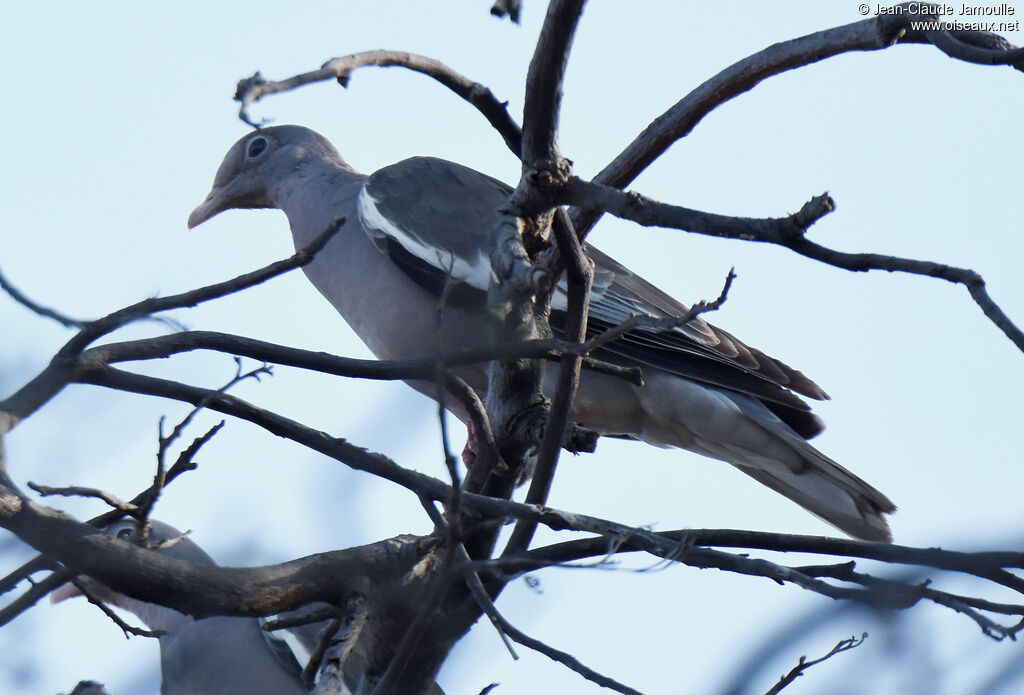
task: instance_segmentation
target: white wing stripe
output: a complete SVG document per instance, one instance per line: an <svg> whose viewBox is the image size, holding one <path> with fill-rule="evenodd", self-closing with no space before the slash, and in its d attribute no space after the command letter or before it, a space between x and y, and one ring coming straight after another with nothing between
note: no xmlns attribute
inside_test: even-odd
<svg viewBox="0 0 1024 695"><path fill-rule="evenodd" d="M454 257L451 251L424 243L422 239L408 233L405 229L392 223L380 210L379 203L364 187L359 196L358 207L361 223L371 236L381 236L393 239L411 254L447 274L450 272L452 278L487 292L491 278L495 277L489 258L482 252L475 255L473 259Z"/></svg>

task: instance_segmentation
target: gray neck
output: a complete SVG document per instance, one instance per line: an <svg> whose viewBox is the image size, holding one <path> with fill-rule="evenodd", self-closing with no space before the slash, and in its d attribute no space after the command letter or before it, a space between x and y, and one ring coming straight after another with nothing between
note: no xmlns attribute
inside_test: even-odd
<svg viewBox="0 0 1024 695"><path fill-rule="evenodd" d="M358 226L356 201L366 176L354 170L342 161L337 162L314 156L309 156L298 162L288 176L279 179L270 196L276 207L284 211L290 221L296 249L305 247L324 231L340 216L346 216L347 222L346 227L351 230Z"/></svg>

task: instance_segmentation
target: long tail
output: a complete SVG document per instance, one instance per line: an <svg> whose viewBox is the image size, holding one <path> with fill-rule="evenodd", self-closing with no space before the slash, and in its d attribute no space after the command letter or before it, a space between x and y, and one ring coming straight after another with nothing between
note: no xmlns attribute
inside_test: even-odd
<svg viewBox="0 0 1024 695"><path fill-rule="evenodd" d="M604 407L614 409L617 402L624 403L615 415L622 419L632 416L626 435L660 446L680 447L727 462L853 537L876 541L891 541L891 534L885 516L897 508L885 495L816 449L760 401L741 393L703 385L670 375L652 372L635 400L610 398L615 394L622 396L622 390L600 394ZM612 427L622 423L607 417Z"/></svg>
<svg viewBox="0 0 1024 695"><path fill-rule="evenodd" d="M774 465L771 469L734 463L740 470L792 500L807 510L855 538L874 541L892 542L892 535L884 515L895 511L896 507L886 496L830 459L814 450L815 457L800 471L780 470Z"/></svg>
<svg viewBox="0 0 1024 695"><path fill-rule="evenodd" d="M713 453L716 457L726 460L748 475L790 499L809 511L853 537L866 540L891 542L892 535L884 515L893 513L897 507L884 494L815 448L760 403L748 397L737 394L729 394L754 426L760 427L774 441L756 449L727 443L723 448L727 450Z"/></svg>

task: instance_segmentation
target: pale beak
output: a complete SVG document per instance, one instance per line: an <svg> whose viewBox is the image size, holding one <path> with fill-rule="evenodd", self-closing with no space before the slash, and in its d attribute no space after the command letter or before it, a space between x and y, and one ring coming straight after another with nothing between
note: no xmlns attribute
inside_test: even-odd
<svg viewBox="0 0 1024 695"><path fill-rule="evenodd" d="M192 211L188 219L188 228L192 229L214 216L223 210L220 201L221 188L214 188L203 202Z"/></svg>

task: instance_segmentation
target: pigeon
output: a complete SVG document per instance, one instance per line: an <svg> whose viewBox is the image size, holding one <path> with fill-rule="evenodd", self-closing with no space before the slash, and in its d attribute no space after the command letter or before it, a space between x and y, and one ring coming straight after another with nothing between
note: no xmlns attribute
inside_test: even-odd
<svg viewBox="0 0 1024 695"><path fill-rule="evenodd" d="M258 619L247 617L214 616L197 620L170 608L138 600L116 592L85 576L78 579L94 597L134 613L150 630L163 632L159 639L161 662L161 695L309 695L301 677L301 668L287 645L262 630ZM195 543L167 524L152 519L149 543L162 544L156 552L199 565L214 566L215 562ZM105 528L107 533L130 543L136 531L136 522L124 519ZM70 582L57 589L50 597L54 604L82 593Z"/></svg>
<svg viewBox="0 0 1024 695"><path fill-rule="evenodd" d="M430 157L413 157L365 175L352 168L325 137L300 125L261 128L239 139L226 154L207 198L189 215L190 229L231 208L278 208L286 214L297 250L305 247L341 217L346 223L303 270L310 282L327 299L374 354L384 360L422 358L447 351L491 345L495 339L487 307L487 288L496 276L490 262L499 210L513 190L505 183L456 163ZM873 541L892 541L886 518L896 507L885 495L808 443L824 426L803 398L827 399L825 392L805 375L699 318L669 329L637 328L594 352L592 356L615 365L642 368L643 386L592 369L584 371L571 413L574 422L601 435L628 438L661 447L677 447L725 461L853 537ZM636 316L660 319L683 316L689 308L592 246L585 247L596 268L587 326L590 337ZM550 322L555 337L564 335L566 292L563 278L553 292ZM486 365L474 365L458 373L486 398ZM434 383L413 381L410 385L433 398L442 397ZM553 392L556 370L550 370L544 381L545 393ZM444 401L455 414L466 419L450 397Z"/></svg>

